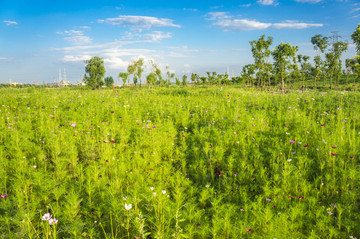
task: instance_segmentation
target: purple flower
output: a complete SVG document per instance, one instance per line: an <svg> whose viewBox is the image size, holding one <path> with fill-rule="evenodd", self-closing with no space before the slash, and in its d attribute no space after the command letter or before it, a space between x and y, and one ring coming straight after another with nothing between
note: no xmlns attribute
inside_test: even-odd
<svg viewBox="0 0 360 239"><path fill-rule="evenodd" d="M350 156L351 159L354 159L354 156Z"/></svg>
<svg viewBox="0 0 360 239"><path fill-rule="evenodd" d="M308 147L308 145L303 145L303 147Z"/></svg>
<svg viewBox="0 0 360 239"><path fill-rule="evenodd" d="M294 144L296 142L294 140L290 140L290 143Z"/></svg>
<svg viewBox="0 0 360 239"><path fill-rule="evenodd" d="M70 125L73 127L76 127L76 123L74 123Z"/></svg>
<svg viewBox="0 0 360 239"><path fill-rule="evenodd" d="M1 198L6 198L8 196L5 194L1 194Z"/></svg>
<svg viewBox="0 0 360 239"><path fill-rule="evenodd" d="M333 215L333 213L329 211L328 213L329 215Z"/></svg>
<svg viewBox="0 0 360 239"><path fill-rule="evenodd" d="M336 156L338 154L334 153L331 153L331 155Z"/></svg>
<svg viewBox="0 0 360 239"><path fill-rule="evenodd" d="M269 198L265 199L269 202L272 200Z"/></svg>

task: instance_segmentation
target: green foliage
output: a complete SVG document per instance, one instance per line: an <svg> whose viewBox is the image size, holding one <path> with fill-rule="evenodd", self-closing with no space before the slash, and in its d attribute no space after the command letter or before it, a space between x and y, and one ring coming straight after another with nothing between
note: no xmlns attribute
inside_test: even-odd
<svg viewBox="0 0 360 239"><path fill-rule="evenodd" d="M352 33L351 38L356 46L357 54L360 55L360 25L359 23L355 31Z"/></svg>
<svg viewBox="0 0 360 239"><path fill-rule="evenodd" d="M104 81L106 86L108 87L112 87L114 85L114 81L112 77L110 76L106 77L105 76Z"/></svg>
<svg viewBox="0 0 360 239"><path fill-rule="evenodd" d="M103 78L105 75L105 71L104 63L103 59L97 56L93 56L90 60L83 61L86 65L85 67L85 71L88 75L84 75L84 82L89 86L93 88L100 88L100 87L103 83Z"/></svg>

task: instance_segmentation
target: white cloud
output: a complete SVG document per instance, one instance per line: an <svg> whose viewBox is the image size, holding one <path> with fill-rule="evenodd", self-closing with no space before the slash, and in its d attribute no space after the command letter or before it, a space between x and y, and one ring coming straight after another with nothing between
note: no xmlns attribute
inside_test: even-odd
<svg viewBox="0 0 360 239"><path fill-rule="evenodd" d="M115 18L108 18L104 20L101 19L97 21L101 23L105 22L114 25L118 25L127 27L131 27L137 30L141 31L145 29L148 30L153 27L175 27L180 28L180 25L175 24L174 25L173 20L165 18L161 18L145 16L120 15L119 17Z"/></svg>
<svg viewBox="0 0 360 239"><path fill-rule="evenodd" d="M360 11L360 8L355 8L351 10L351 14L352 13L359 11Z"/></svg>
<svg viewBox="0 0 360 239"><path fill-rule="evenodd" d="M227 31L234 30L243 31L258 30L262 30L270 28L283 29L303 29L311 27L322 27L324 24L305 23L296 21L292 21L288 20L278 23L267 23L249 19L234 19L230 16L223 12L216 13L212 12L208 14L212 17L207 20L214 20L213 25L221 28Z"/></svg>
<svg viewBox="0 0 360 239"><path fill-rule="evenodd" d="M247 4L240 5L240 7L250 7L251 5L251 3Z"/></svg>
<svg viewBox="0 0 360 239"><path fill-rule="evenodd" d="M278 5L276 1L274 0L259 0L256 2L262 5L276 5L274 6Z"/></svg>
<svg viewBox="0 0 360 239"><path fill-rule="evenodd" d="M0 60L9 60L9 58L4 57L0 57Z"/></svg>
<svg viewBox="0 0 360 239"><path fill-rule="evenodd" d="M6 26L17 25L19 24L15 21L6 20L2 22L6 23Z"/></svg>
<svg viewBox="0 0 360 239"><path fill-rule="evenodd" d="M198 10L199 9L189 8L183 8L184 11L190 11L197 12Z"/></svg>
<svg viewBox="0 0 360 239"><path fill-rule="evenodd" d="M56 33L60 35L65 35L65 37L63 37L63 39L73 44L77 45L81 45L90 43L92 39L89 37L84 35L84 31L82 30L68 30L70 31L58 32Z"/></svg>
<svg viewBox="0 0 360 239"><path fill-rule="evenodd" d="M168 32L166 33L159 31L152 31L154 32L144 34L144 39L149 42L157 42L163 39L170 38L171 38L171 33Z"/></svg>

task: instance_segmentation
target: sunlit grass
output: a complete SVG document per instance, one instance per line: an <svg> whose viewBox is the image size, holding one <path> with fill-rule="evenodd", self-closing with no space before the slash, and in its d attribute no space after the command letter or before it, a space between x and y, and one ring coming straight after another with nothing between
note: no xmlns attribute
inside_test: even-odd
<svg viewBox="0 0 360 239"><path fill-rule="evenodd" d="M1 89L0 110L0 238L202 238L346 238L360 235L359 153L360 149L360 94L355 92L317 92L278 94L228 87L212 87L192 88L178 89L131 89L91 91L56 89ZM41 220L47 212L59 221Z"/></svg>

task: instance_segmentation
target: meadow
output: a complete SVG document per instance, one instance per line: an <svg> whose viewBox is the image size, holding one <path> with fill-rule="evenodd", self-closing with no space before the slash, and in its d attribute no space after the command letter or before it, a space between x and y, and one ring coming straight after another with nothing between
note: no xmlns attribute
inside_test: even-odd
<svg viewBox="0 0 360 239"><path fill-rule="evenodd" d="M343 91L270 93L230 86L201 86L197 87L105 90L57 89L0 89L0 238L351 238L360 237L360 119L360 93Z"/></svg>

